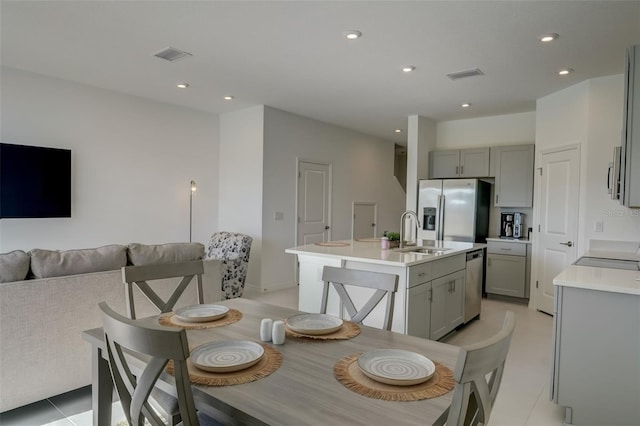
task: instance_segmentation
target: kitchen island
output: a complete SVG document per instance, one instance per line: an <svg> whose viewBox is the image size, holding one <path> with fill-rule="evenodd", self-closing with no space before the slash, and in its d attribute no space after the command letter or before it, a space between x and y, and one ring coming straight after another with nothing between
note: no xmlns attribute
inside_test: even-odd
<svg viewBox="0 0 640 426"><path fill-rule="evenodd" d="M554 350L552 367L551 398L556 404L566 407L565 425L640 425L640 419L640 323L640 271L613 269L609 268L571 265L555 278ZM588 255L602 257L603 253L592 252Z"/></svg>
<svg viewBox="0 0 640 426"><path fill-rule="evenodd" d="M323 287L322 272L324 266L330 266L396 274L399 278L394 308L392 330L406 334L436 340L441 338L463 323L464 315L466 252L484 248L486 244L478 244L448 241L441 241L436 244L407 247L400 249L381 249L379 241L366 241L346 240L305 245L287 249L286 252L297 256L299 264L299 310L313 313L319 312ZM384 318L384 302L383 300L363 323L380 329ZM331 287L327 307L327 314L344 317L337 293ZM358 288L352 291L354 302L359 307L359 301L365 300L372 291Z"/></svg>

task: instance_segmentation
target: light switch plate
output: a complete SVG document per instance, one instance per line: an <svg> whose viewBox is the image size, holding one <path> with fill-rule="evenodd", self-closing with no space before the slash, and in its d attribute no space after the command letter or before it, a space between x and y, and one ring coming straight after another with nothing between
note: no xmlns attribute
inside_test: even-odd
<svg viewBox="0 0 640 426"><path fill-rule="evenodd" d="M603 220L596 220L594 226L594 231L597 232L603 232Z"/></svg>
<svg viewBox="0 0 640 426"><path fill-rule="evenodd" d="M283 220L284 213L276 211L274 214L274 220L279 221Z"/></svg>

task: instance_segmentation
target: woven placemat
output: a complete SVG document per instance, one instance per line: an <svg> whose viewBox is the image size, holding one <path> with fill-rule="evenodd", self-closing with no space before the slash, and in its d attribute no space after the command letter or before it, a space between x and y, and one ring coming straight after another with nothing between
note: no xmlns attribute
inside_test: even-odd
<svg viewBox="0 0 640 426"><path fill-rule="evenodd" d="M296 332L286 327L285 330L287 337L293 337L302 339L325 340L345 340L353 338L360 334L360 327L356 324L350 321L344 321L342 326L334 332L322 335L309 335Z"/></svg>
<svg viewBox="0 0 640 426"><path fill-rule="evenodd" d="M436 372L432 378L425 382L420 384L409 386L398 386L381 383L371 379L364 374L360 369L358 365L357 360L361 354L357 353L341 359L334 364L334 375L338 381L351 390L359 394L376 399L391 401L415 401L432 398L444 395L454 389L455 385L452 371L448 368L439 363L434 361L436 368Z"/></svg>
<svg viewBox="0 0 640 426"><path fill-rule="evenodd" d="M243 316L241 312L235 309L230 309L228 313L223 317L213 321L205 322L189 322L181 320L172 312L161 315L158 320L161 325L177 327L194 330L197 329L205 329L229 325L241 320Z"/></svg>
<svg viewBox="0 0 640 426"><path fill-rule="evenodd" d="M272 346L261 344L264 349L264 354L258 363L250 367L236 372L218 373L204 371L199 369L192 364L191 359L187 359L187 365L191 382L195 384L211 386L222 386L242 384L252 382L268 376L277 370L282 364L282 354ZM173 363L170 361L167 366L167 372L173 375Z"/></svg>
<svg viewBox="0 0 640 426"><path fill-rule="evenodd" d="M343 247L350 246L350 243L342 242L316 242L315 245L329 247Z"/></svg>

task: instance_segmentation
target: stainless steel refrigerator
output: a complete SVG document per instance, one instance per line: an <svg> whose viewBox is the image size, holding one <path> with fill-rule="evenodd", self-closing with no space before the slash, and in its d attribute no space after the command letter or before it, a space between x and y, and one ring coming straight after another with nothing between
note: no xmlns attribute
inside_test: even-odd
<svg viewBox="0 0 640 426"><path fill-rule="evenodd" d="M467 242L485 243L488 235L490 199L490 183L476 179L439 179L435 180L423 180L419 182L418 212L422 225L419 235L419 240L447 240Z"/></svg>

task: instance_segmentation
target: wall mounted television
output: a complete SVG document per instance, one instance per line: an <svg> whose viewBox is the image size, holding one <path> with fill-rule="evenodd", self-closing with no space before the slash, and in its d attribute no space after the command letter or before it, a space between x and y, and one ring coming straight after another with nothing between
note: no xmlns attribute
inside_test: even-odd
<svg viewBox="0 0 640 426"><path fill-rule="evenodd" d="M48 218L71 217L71 150L0 143L0 219L9 218Z"/></svg>

